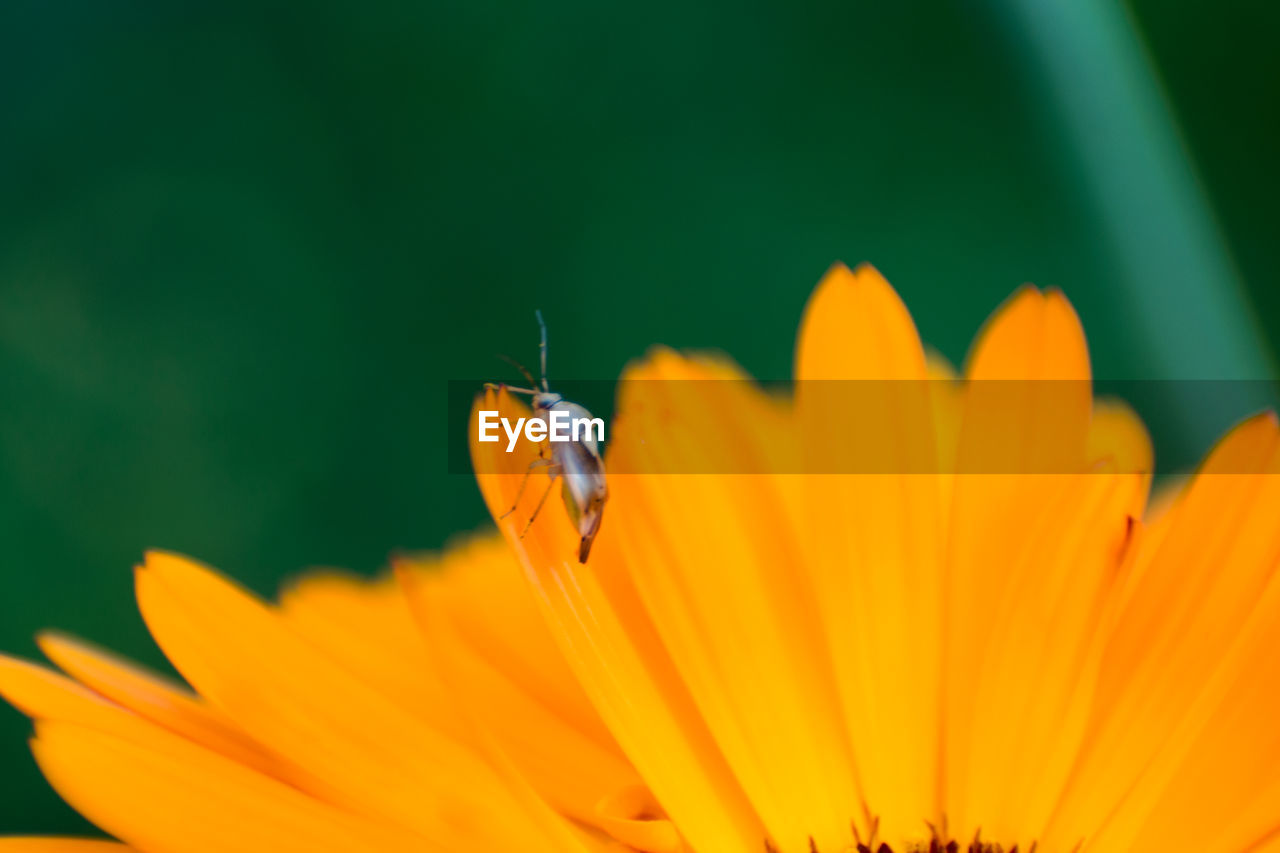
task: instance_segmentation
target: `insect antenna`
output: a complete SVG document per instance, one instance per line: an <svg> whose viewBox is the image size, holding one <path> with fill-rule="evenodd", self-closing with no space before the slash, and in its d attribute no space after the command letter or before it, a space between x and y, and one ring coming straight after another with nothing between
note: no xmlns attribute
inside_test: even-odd
<svg viewBox="0 0 1280 853"><path fill-rule="evenodd" d="M542 315L540 309L535 309L535 315L539 324L541 333L540 344L540 356L542 379L542 385L544 392L549 393L549 388L547 366L547 352L548 348L547 339L547 328Z"/></svg>
<svg viewBox="0 0 1280 853"><path fill-rule="evenodd" d="M515 367L529 383L532 387L536 389L538 385L537 381L529 370L522 364L511 357L504 354L498 353L497 357Z"/></svg>

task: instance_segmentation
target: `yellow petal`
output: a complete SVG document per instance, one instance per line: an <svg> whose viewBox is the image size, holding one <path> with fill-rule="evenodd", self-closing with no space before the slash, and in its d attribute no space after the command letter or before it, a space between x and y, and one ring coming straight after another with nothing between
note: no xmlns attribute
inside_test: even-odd
<svg viewBox="0 0 1280 853"><path fill-rule="evenodd" d="M113 842L62 838L10 837L0 839L0 853L131 853L132 848Z"/></svg>
<svg viewBox="0 0 1280 853"><path fill-rule="evenodd" d="M478 748L377 691L295 634L281 616L209 571L175 555L152 552L136 580L141 611L159 645L189 682L254 738L308 773L308 790L367 816L393 822L433 839L464 838L477 845L543 850L574 843L549 836L541 814L532 814L500 770L489 764Z"/></svg>
<svg viewBox="0 0 1280 853"><path fill-rule="evenodd" d="M428 593L446 609L459 638L528 695L602 745L613 744L612 738L567 664L546 624L511 549L500 536L485 536L454 545L437 560L398 560L396 565L402 585L418 593ZM421 603L414 597L409 598L411 606Z"/></svg>
<svg viewBox="0 0 1280 853"><path fill-rule="evenodd" d="M810 298L798 337L795 374L799 381L899 380L914 381L926 378L925 354L908 311L894 290L874 268L864 265L854 271L840 263L831 268Z"/></svg>
<svg viewBox="0 0 1280 853"><path fill-rule="evenodd" d="M1167 518L1167 528L1161 537L1140 539L1140 575L1127 596L1103 664L1089 734L1067 795L1054 819L1047 843L1073 841L1087 833L1112 839L1110 849L1128 849L1203 722L1233 683L1222 675L1242 653L1241 637L1259 610L1280 559L1280 531L1274 523L1280 508L1280 434L1273 416L1261 416L1241 425L1218 446ZM1213 785L1230 787L1230 779L1218 779Z"/></svg>
<svg viewBox="0 0 1280 853"><path fill-rule="evenodd" d="M200 701L188 691L113 655L74 638L54 632L45 632L38 639L41 650L61 669L82 684L104 697L161 726L247 765L269 773L281 772L279 766L261 749L223 717Z"/></svg>
<svg viewBox="0 0 1280 853"><path fill-rule="evenodd" d="M586 823L596 822L595 804L602 792L640 783L570 673L545 626L508 546L495 536L457 544L436 560L396 559L399 584L387 578L370 581L333 571L310 574L292 584L282 596L281 611L292 628L358 677L464 739L471 737L471 723L485 727L517 769L551 805ZM441 714L442 707L467 713Z"/></svg>
<svg viewBox="0 0 1280 853"><path fill-rule="evenodd" d="M198 824L183 823L183 813L198 821L234 821L234 808L219 819L221 805L242 798L258 804L254 809L277 809L280 813L267 822L248 818L240 827L228 822L223 833L237 833L251 849L304 850L310 833L331 833L332 845L315 849L329 849L378 850L380 843L410 838L348 817L297 792L294 788L170 731L95 694L67 678L30 663L0 657L0 694L37 721L36 754L48 780L70 804L104 830L144 850L219 850L220 846L198 835ZM316 824L299 835L298 846L273 847L279 829L292 823ZM108 746L118 759L99 762L95 750ZM171 804L173 815L169 816L160 790ZM78 746L70 748L67 737Z"/></svg>
<svg viewBox="0 0 1280 853"><path fill-rule="evenodd" d="M1025 285L994 313L977 338L965 372L969 378L982 380L1089 381L1091 372L1083 329L1071 305L1059 290L1041 291Z"/></svg>
<svg viewBox="0 0 1280 853"><path fill-rule="evenodd" d="M963 838L980 828L985 836L1025 848L1038 838L1066 786L1085 729L1111 612L1110 601L1126 560L1131 559L1132 530L1146 491L1146 477L1134 474L1092 473L1071 476L1069 485L1031 521L1025 550L997 569L1003 577L1002 597L988 601L981 617L992 626L965 694L949 704L949 709L964 705L972 709L967 733L951 728L948 733L967 741L950 754L968 757L967 774L952 766L960 788L950 792L952 826Z"/></svg>
<svg viewBox="0 0 1280 853"><path fill-rule="evenodd" d="M140 743L149 744L156 737L163 737L167 742L170 732L153 721L113 702L62 675L36 664L0 655L0 695L21 712L37 720L52 720L80 725Z"/></svg>
<svg viewBox="0 0 1280 853"><path fill-rule="evenodd" d="M125 712L120 707L67 678L34 663L0 655L0 695L18 710L30 717L68 720L118 731L118 724L128 725L131 732L143 723L140 717Z"/></svg>
<svg viewBox="0 0 1280 853"><path fill-rule="evenodd" d="M1079 471L1086 462L1092 405L1089 361L1083 331L1071 305L1056 290L1045 293L1025 287L994 315L974 346L965 375L968 381L956 472L966 474L1058 474Z"/></svg>
<svg viewBox="0 0 1280 853"><path fill-rule="evenodd" d="M562 508L549 503L522 538L522 531L538 498L531 487L521 502L510 512L535 451L525 442L509 454L495 444L472 441L472 459L486 503L516 552L558 646L631 763L638 769L664 810L680 828L688 844L700 852L760 848L765 834L723 759L642 608L621 561L610 508L606 507L604 523L587 567L577 562L578 535ZM508 394L489 390L477 404L470 426L472 437L477 435L478 410L495 410L512 419L528 415Z"/></svg>
<svg viewBox="0 0 1280 853"><path fill-rule="evenodd" d="M448 706L448 697L437 679L429 676L433 665L400 587L390 576L370 581L331 570L307 574L288 585L281 594L279 611L288 627L348 672L360 678L372 688L414 712L435 719L439 725L447 726L449 717L437 709Z"/></svg>
<svg viewBox="0 0 1280 853"><path fill-rule="evenodd" d="M100 827L138 849L171 853L218 853L230 849L276 853L296 853L404 850L443 850L447 848L346 815L287 786L178 737L158 731L147 745L72 723L39 721L32 749L47 779L65 800Z"/></svg>
<svg viewBox="0 0 1280 853"><path fill-rule="evenodd" d="M1280 834L1280 727L1275 724L1280 711L1280 595L1280 584L1274 576L1255 611L1241 628L1238 644L1213 679L1225 686L1225 693L1207 689L1201 698L1202 714L1191 713L1148 773L1146 786L1158 799L1131 847L1134 851L1161 851L1173 849L1252 850L1266 838ZM1114 823L1118 828L1126 823L1122 815ZM1168 748L1181 742L1186 748ZM1131 801L1143 799L1140 791Z"/></svg>
<svg viewBox="0 0 1280 853"><path fill-rule="evenodd" d="M978 751L987 740L980 727L991 703L1003 701L994 694L973 692L980 681L1000 677L984 673L1016 664L1006 655L1003 663L994 663L990 653L1000 620L1017 611L1019 596L1037 592L1026 583L1036 561L1028 558L1042 548L1050 565L1057 559L1054 549L1068 546L1043 537L1055 534L1045 508L1054 506L1060 512L1089 505L1079 480L1106 474L1082 474L1088 465L1091 395L1088 355L1077 317L1061 294L1024 288L992 318L970 355L950 512L944 595L943 745L945 813L957 837L966 838L987 825L988 815L978 812L969 801L991 807L1007 787ZM1105 537L1127 528L1124 514L1113 514L1103 529ZM1085 590L1096 590L1098 572L1091 568ZM1085 519L1079 519L1067 526L1071 534Z"/></svg>
<svg viewBox="0 0 1280 853"><path fill-rule="evenodd" d="M943 499L948 492L938 461L943 441L934 423L934 406L948 403L932 392L948 388L944 379L932 383L921 342L906 308L889 285L869 266L853 272L840 265L830 271L810 301L801 330L797 355L797 405L806 470L820 472L803 483L803 530L800 540L814 587L813 606L820 615L863 791L884 838L917 837L925 821L942 819L937 794L940 664L940 558ZM837 458L842 447L873 454L883 465ZM862 820L864 837L871 828Z"/></svg>
<svg viewBox="0 0 1280 853"><path fill-rule="evenodd" d="M611 470L627 471L610 485L613 537L636 592L721 751L779 850L839 849L853 842L851 823L862 811L846 735L828 675L825 636L811 618L815 593L793 561L802 541L793 522L799 515L785 477L770 473L700 473L710 471L767 471L796 444L789 422L776 411L777 404L750 386L741 373L662 351L625 373L609 461Z"/></svg>
<svg viewBox="0 0 1280 853"><path fill-rule="evenodd" d="M1142 421L1127 404L1116 400L1094 400L1088 443L1088 458L1090 462L1109 462L1117 472L1150 474L1154 468L1154 454L1149 435Z"/></svg>
<svg viewBox="0 0 1280 853"><path fill-rule="evenodd" d="M559 709L569 706L578 714L592 713L584 697L559 695L526 688L522 669L507 665L502 648L522 643L530 647L542 646L549 657L533 665L548 670L564 665L543 624L525 619L505 620L500 599L469 601L465 607L493 606L486 629L500 638L496 643L469 643L457 621L461 586L490 588L504 583L511 586L525 599L521 608L540 620L531 596L505 542L496 540L472 544L445 557L443 566L413 566L403 563L397 568L404 590L434 655L433 667L439 670L453 702L464 708L475 723L493 735L495 745L550 804L583 823L599 823L596 805L602 791L642 786L639 778L598 721L587 727L579 727L571 714L565 716ZM505 582L486 579L477 584L475 579L494 574L509 577ZM492 555L489 559L476 559L479 554Z"/></svg>
<svg viewBox="0 0 1280 853"><path fill-rule="evenodd" d="M681 853L684 849L682 839L672 823L660 817L661 808L645 786L633 786L617 790L600 802L597 811L601 827L614 838L637 850L647 853Z"/></svg>

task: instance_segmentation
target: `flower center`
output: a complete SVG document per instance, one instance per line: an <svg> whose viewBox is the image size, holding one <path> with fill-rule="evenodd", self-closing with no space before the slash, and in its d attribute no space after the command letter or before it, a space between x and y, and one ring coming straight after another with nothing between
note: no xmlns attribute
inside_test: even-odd
<svg viewBox="0 0 1280 853"><path fill-rule="evenodd" d="M1017 845L1007 848L1000 844L984 841L978 836L965 845L954 840L944 841L936 836L927 841L909 843L904 847L896 848L886 842L878 842L873 838L869 844L860 840L856 844L838 851L838 853L896 853L1019 853L1020 849ZM764 846L765 853L778 853L778 848L766 839ZM827 853L810 838L810 853ZM1026 853L1036 853L1036 845L1033 843Z"/></svg>

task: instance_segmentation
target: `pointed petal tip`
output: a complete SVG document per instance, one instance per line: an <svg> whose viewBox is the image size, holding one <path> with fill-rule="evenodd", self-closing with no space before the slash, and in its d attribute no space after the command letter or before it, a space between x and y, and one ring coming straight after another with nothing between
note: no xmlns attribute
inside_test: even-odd
<svg viewBox="0 0 1280 853"><path fill-rule="evenodd" d="M151 548L144 551L143 567L166 572L181 572L185 571L210 572L211 568L188 556L172 550L157 548Z"/></svg>
<svg viewBox="0 0 1280 853"><path fill-rule="evenodd" d="M826 270L814 292L815 297L820 290L835 287L845 287L855 289L870 287L886 287L892 289L884 275L871 263L864 261L858 263L851 267L843 261L837 261Z"/></svg>
<svg viewBox="0 0 1280 853"><path fill-rule="evenodd" d="M841 263L830 269L812 293L805 307L796 343L795 376L799 380L820 379L866 380L922 379L926 376L923 346L909 311L892 285L872 266L862 263L854 271Z"/></svg>
<svg viewBox="0 0 1280 853"><path fill-rule="evenodd" d="M1042 379L1088 381L1091 375L1087 343L1082 324L1073 306L1062 292L1054 288L1044 291L1030 284L1023 284L993 312L975 337L965 361L964 375L971 379L1023 380Z"/></svg>
<svg viewBox="0 0 1280 853"><path fill-rule="evenodd" d="M0 698L22 713L36 721L62 705L62 694L69 688L81 695L87 695L87 691L42 664L0 653Z"/></svg>
<svg viewBox="0 0 1280 853"><path fill-rule="evenodd" d="M62 662L69 657L87 653L102 655L107 654L92 644L59 629L45 629L38 632L35 636L35 641L38 648L52 663L60 668L64 668Z"/></svg>

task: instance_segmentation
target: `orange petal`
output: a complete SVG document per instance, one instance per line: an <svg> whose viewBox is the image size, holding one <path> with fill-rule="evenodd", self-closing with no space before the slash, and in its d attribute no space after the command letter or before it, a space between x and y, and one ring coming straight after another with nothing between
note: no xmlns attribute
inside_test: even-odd
<svg viewBox="0 0 1280 853"><path fill-rule="evenodd" d="M854 271L841 263L831 268L810 298L798 337L795 374L798 381L823 380L897 380L914 381L926 378L925 354L908 311L894 290L874 268L864 264Z"/></svg>
<svg viewBox="0 0 1280 853"><path fill-rule="evenodd" d="M1242 628L1237 651L1230 653L1214 680L1227 686L1212 708L1210 700L1217 690L1206 690L1202 702L1207 706L1203 714L1189 714L1178 736L1171 738L1160 760L1147 775L1158 799L1130 848L1138 852L1177 849L1253 850L1268 837L1280 836L1280 727L1275 724L1280 715L1280 625L1280 580L1273 577L1254 614ZM1122 817L1114 822L1117 827L1127 823ZM1168 748L1178 742L1186 748Z"/></svg>
<svg viewBox="0 0 1280 853"><path fill-rule="evenodd" d="M933 383L915 326L897 294L874 269L835 266L810 300L800 334L797 357L797 405L806 470L820 473L804 481L801 543L814 588L813 606L820 615L865 797L884 838L914 837L925 822L942 818L937 798L940 661L940 556L943 500L947 486L938 464L943 442L934 423L934 406L946 404L932 392L948 388L944 379ZM872 454L884 464L838 458L843 449Z"/></svg>
<svg viewBox="0 0 1280 853"><path fill-rule="evenodd" d="M549 504L521 537L537 496L529 494L510 512L534 451L525 441L509 454L496 444L472 442L473 465L488 507L516 552L559 647L617 741L694 849L708 853L720 850L760 848L764 833L703 723L645 613L621 563L610 507L606 507L603 526L587 567L577 562L578 535L561 507ZM470 427L475 437L480 409L495 410L512 419L528 413L508 396L489 390L477 404ZM619 479L611 476L611 489Z"/></svg>
<svg viewBox="0 0 1280 853"><path fill-rule="evenodd" d="M10 837L0 839L0 853L130 853L134 849L115 842L62 838Z"/></svg>
<svg viewBox="0 0 1280 853"><path fill-rule="evenodd" d="M980 828L986 836L1026 848L1038 838L1060 798L1083 738L1109 623L1113 593L1125 562L1130 559L1134 520L1140 512L1147 485L1143 475L1096 473L1063 477L1066 487L1030 522L1025 549L996 570L1002 575L1002 597L987 601L982 617L992 626L964 694L949 703L949 709L964 708L970 721L967 732L952 728L948 734L966 741L948 754L951 759L967 758L968 766L948 765L961 789L949 792L951 825L963 838Z"/></svg>
<svg viewBox="0 0 1280 853"><path fill-rule="evenodd" d="M976 749L975 734L987 704L997 699L972 692L990 664L988 658L998 621L991 609L1016 606L1029 555L1044 544L1046 507L1070 508L1081 477L1110 475L1077 473L1086 471L1091 413L1091 394L1088 356L1078 319L1062 294L1024 288L994 315L970 355L949 518L949 538L944 599L944 774L945 812L959 837L970 837L987 819L967 805L971 795L989 802L994 793L971 790L974 773L986 760Z"/></svg>
<svg viewBox="0 0 1280 853"><path fill-rule="evenodd" d="M38 637L40 648L58 667L91 690L129 710L166 728L244 764L269 773L278 772L280 768L267 754L217 712L209 708L189 692L142 668L74 638L55 632L45 632Z"/></svg>
<svg viewBox="0 0 1280 853"><path fill-rule="evenodd" d="M642 786L631 786L616 791L602 800L598 805L597 812L601 827L614 838L637 850L647 853L681 853L685 848L678 832L670 821L659 817L661 810L649 789Z"/></svg>
<svg viewBox="0 0 1280 853"><path fill-rule="evenodd" d="M1088 458L1090 462L1108 461L1118 473L1151 473L1154 469L1154 454L1149 435L1143 422L1127 404L1114 400L1094 400L1088 440Z"/></svg>
<svg viewBox="0 0 1280 853"><path fill-rule="evenodd" d="M863 811L841 716L830 684L824 635L811 618L814 592L794 562L802 541L794 524L802 510L785 474L698 473L705 471L767 471L794 450L796 439L788 419L737 371L731 381L715 381L726 369L661 351L625 375L610 458L611 469L633 472L614 479L611 502L614 536L628 576L716 742L776 846L782 851L808 851L812 840L820 849L839 849L853 841L850 822Z"/></svg>
<svg viewBox="0 0 1280 853"><path fill-rule="evenodd" d="M1079 471L1086 465L1092 405L1089 361L1083 331L1071 305L1056 290L1044 294L1028 286L1020 291L996 313L975 344L966 373L968 381L956 472L967 474L1058 474Z"/></svg>
<svg viewBox="0 0 1280 853"><path fill-rule="evenodd" d="M277 780L167 730L95 694L67 678L35 665L0 657L0 692L18 708L36 719L39 736L34 749L48 780L71 805L106 831L143 849L184 850L217 850L222 849L182 821L176 812L202 812L205 820L215 819L224 803L237 797L262 798L262 809L274 802L281 808L278 822L315 821L318 833L332 828L337 838L350 837L357 827L370 838L368 846L359 841L353 849L377 850L377 839L407 838L356 823ZM237 833L251 849L277 849L270 845L275 832L250 819L240 826L227 822L224 832ZM65 732L80 746L111 744L120 761L101 762L74 749L74 755L59 751ZM164 778L144 779L148 772L130 762L135 758L142 762L158 761L172 763ZM176 811L172 818L152 796L155 788L164 788ZM301 817L289 813L289 808L301 812ZM177 775L189 776L184 785ZM232 814L220 820L234 821ZM131 779L140 787L130 788ZM337 846L316 849L344 849Z"/></svg>
<svg viewBox="0 0 1280 853"><path fill-rule="evenodd" d="M466 709L473 721L492 735L496 746L550 804L584 823L598 823L595 805L602 791L642 784L598 720L588 727L578 727L574 715L593 714L584 696L554 694L526 688L527 675L504 654L504 648L524 642L528 647L544 647L548 657L534 667L550 670L563 663L544 625L524 618L504 619L504 599L513 598L509 593L459 604L467 588L489 589L499 585L512 586L525 599L519 609L540 620L531 596L504 541L476 542L446 556L442 566L398 566L399 577L435 658L432 664L452 693L451 700ZM483 629L497 641L475 643L465 638L454 610L472 610L483 606L491 609ZM493 575L510 578L504 582L492 579ZM569 714L560 713L567 706L574 710Z"/></svg>
<svg viewBox="0 0 1280 853"><path fill-rule="evenodd" d="M524 692L602 745L613 744L612 738L571 671L547 627L512 550L500 536L484 536L451 547L439 560L398 560L396 566L402 585L416 593L429 593L447 611L458 638ZM421 603L416 597L409 597L411 607ZM421 611L413 610L421 626Z"/></svg>
<svg viewBox="0 0 1280 853"><path fill-rule="evenodd" d="M1163 535L1139 540L1138 574L1124 600L1124 607L1106 651L1089 735L1069 791L1054 820L1047 844L1104 832L1124 850L1139 831L1176 763L1172 757L1185 753L1203 716L1212 711L1232 682L1221 677L1224 667L1240 653L1243 630L1255 617L1280 560L1280 531L1274 522L1280 509L1280 434L1273 416L1261 416L1239 426L1218 446L1173 509L1160 522ZM1238 791L1226 778L1211 783Z"/></svg>
<svg viewBox="0 0 1280 853"><path fill-rule="evenodd" d="M349 673L366 683L370 688L446 729L457 725L457 719L446 710L452 706L446 689L433 674L434 668L401 587L389 576L372 581L334 571L308 573L287 586L281 594L279 613L289 628Z"/></svg>
<svg viewBox="0 0 1280 853"><path fill-rule="evenodd" d="M276 853L327 851L444 850L448 848L356 818L310 798L296 790L176 736L157 731L146 744L68 722L39 722L32 749L46 777L64 799L98 826L137 849L186 853L218 853L230 849Z"/></svg>
<svg viewBox="0 0 1280 853"><path fill-rule="evenodd" d="M1043 293L1030 286L1024 286L995 312L977 338L965 372L968 378L982 380L1089 381L1091 372L1083 329L1073 308L1061 292L1053 289Z"/></svg>
<svg viewBox="0 0 1280 853"><path fill-rule="evenodd" d="M282 617L211 572L175 555L152 552L137 576L139 607L157 641L176 666L198 690L258 740L309 774L304 782L315 793L366 816L399 824L434 840L460 838L478 846L543 850L576 849L567 826L553 839L541 814L531 812L521 793L512 788L503 771L492 766L477 747L369 686L293 632Z"/></svg>

